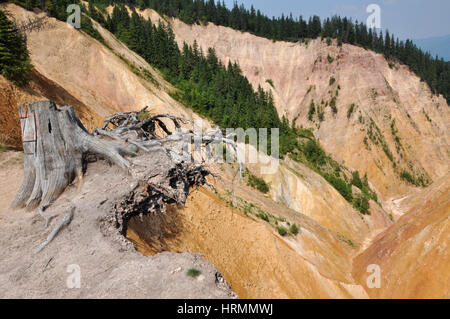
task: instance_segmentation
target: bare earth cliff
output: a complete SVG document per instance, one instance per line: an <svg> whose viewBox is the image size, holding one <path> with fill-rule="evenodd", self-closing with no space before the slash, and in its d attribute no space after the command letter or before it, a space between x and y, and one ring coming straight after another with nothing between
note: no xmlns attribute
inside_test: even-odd
<svg viewBox="0 0 450 319"><path fill-rule="evenodd" d="M394 171L394 162L398 170L405 169L416 175L433 180L440 178L450 170L448 164L450 139L449 130L450 109L444 98L433 95L427 85L403 65L389 64L382 55L359 47L345 44L338 46L334 41L329 47L325 40L313 40L303 44L273 41L212 24L189 26L174 18L171 22L179 45L185 42L192 45L195 40L204 51L213 46L223 62L237 61L244 73L255 87L260 85L273 93L280 116L286 114L290 120L295 119L297 124L306 127L312 127L326 150L349 166L367 174L377 190L386 198L393 196L401 197L409 191L408 185L400 181L399 174ZM307 114L312 100L317 112L323 111L324 120L320 121L317 114L310 121ZM386 155L382 147L383 141L393 156L392 162ZM333 113L330 104L334 97L337 111ZM349 115L349 108L354 104L353 111ZM395 134L391 128L394 121ZM397 136L400 142L394 141Z"/></svg>

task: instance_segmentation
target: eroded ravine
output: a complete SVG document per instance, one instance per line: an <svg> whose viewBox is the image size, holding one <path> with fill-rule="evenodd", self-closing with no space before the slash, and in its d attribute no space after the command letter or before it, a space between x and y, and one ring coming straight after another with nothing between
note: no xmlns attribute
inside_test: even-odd
<svg viewBox="0 0 450 319"><path fill-rule="evenodd" d="M251 219L235 209L229 207L213 193L204 187L191 192L184 208L171 207L166 213L158 217L149 215L133 218L128 225L127 237L134 243L138 251L147 256L166 250L176 252L201 252L207 260L216 266L236 293L242 298L341 298L366 297L363 288L351 283L328 278L320 273L315 265L309 262L265 224ZM303 241L300 236L292 241ZM317 254L325 254L323 250ZM306 228L305 233L310 232Z"/></svg>

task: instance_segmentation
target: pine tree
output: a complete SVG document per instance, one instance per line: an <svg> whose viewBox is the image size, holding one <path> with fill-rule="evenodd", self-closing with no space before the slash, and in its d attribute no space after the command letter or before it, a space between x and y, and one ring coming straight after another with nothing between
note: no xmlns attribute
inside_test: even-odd
<svg viewBox="0 0 450 319"><path fill-rule="evenodd" d="M388 32L384 35L373 29L368 29L363 23L355 24L349 19L336 16L323 21L323 26L319 17L315 16L306 21L301 16L294 20L293 15L269 18L251 5L250 10L236 2L230 11L222 0L89 0L88 10L83 8L84 12L113 32L118 38L127 43L137 52L156 66L166 68L169 74L178 76L180 72L175 71L176 65L181 65L175 48L167 38L171 31L150 27L145 21L139 22L138 37L135 32L136 21L130 22L130 16L124 6L154 9L160 13L172 17L176 17L189 24L213 22L219 25L250 32L262 37L276 40L291 41L297 41L307 38L328 37L337 39L338 45L349 43L365 47L373 50L406 65L423 80L427 82L433 92L442 94L450 102L450 62L445 62L422 51L410 39L405 42L396 40L394 36ZM23 0L15 2L28 8L38 6L47 10L50 14L58 19L65 21L67 17L66 8L69 3L78 3L79 0ZM114 4L113 16L105 18L95 8L98 3L103 6ZM88 25L82 30L101 40L89 25L89 21L84 18ZM174 53L167 60L164 56L164 50L170 50ZM4 60L9 52L1 48ZM194 74L199 74L205 70L196 69Z"/></svg>
<svg viewBox="0 0 450 319"><path fill-rule="evenodd" d="M9 20L4 12L0 10L0 73L17 85L25 85L29 82L29 78L31 67L31 61L30 63L25 37L19 33L17 28L12 21Z"/></svg>

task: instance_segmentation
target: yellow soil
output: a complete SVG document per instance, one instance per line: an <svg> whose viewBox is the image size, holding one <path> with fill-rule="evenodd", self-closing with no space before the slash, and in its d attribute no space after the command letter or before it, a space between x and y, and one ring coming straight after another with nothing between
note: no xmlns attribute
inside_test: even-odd
<svg viewBox="0 0 450 319"><path fill-rule="evenodd" d="M364 128L373 119L383 134L387 144L396 159L398 170L412 166L416 173L430 176L432 180L437 180L449 172L450 140L448 125L450 118L450 108L443 97L433 95L428 86L406 67L396 64L392 69L382 55L359 47L345 44L340 47L334 42L329 47L324 40L313 40L306 44L273 41L210 23L206 26L186 24L177 19L170 19L179 46L186 42L192 45L195 39L204 52L208 47L214 47L219 58L224 62L237 61L246 76L256 89L259 85L273 93L279 115L287 115L290 120L296 119L296 123L305 127L313 127L324 148L348 166L367 174L374 187L386 198L390 197L399 198L410 192L412 188L398 178L399 174L380 146L371 145L371 150L366 149L363 139L368 136ZM314 124L308 120L309 105L313 99L317 108L323 108L325 120L320 123L316 116ZM396 152L396 144L390 126L394 119L402 147L402 156ZM338 90L336 104L338 112L335 116L330 107L325 106L336 94ZM349 120L346 113L353 102L357 107ZM328 85L332 75L336 80L335 85ZM331 64L328 60L328 55L335 59ZM428 114L432 121L428 121L423 110ZM273 82L274 88L268 82L269 78ZM359 122L360 114L365 124Z"/></svg>
<svg viewBox="0 0 450 319"><path fill-rule="evenodd" d="M163 222L158 222L159 227L154 225L153 216L141 222L135 220L130 225L127 235L136 245L137 249L145 255L151 255L162 250L181 252L186 251L195 251L201 253L222 272L234 291L242 298L341 298L364 297L365 293L361 287L329 278L321 274L316 267L297 252L288 241L302 241L300 234L297 239L286 240L281 238L267 225L259 221L254 221L240 212L228 207L215 195L202 187L189 196L185 209L171 210ZM324 238L317 237L318 242ZM169 229L163 225L171 225ZM323 252L317 250L318 254Z"/></svg>
<svg viewBox="0 0 450 319"><path fill-rule="evenodd" d="M438 181L428 189L408 199L412 206L396 223L379 235L365 251L355 259L353 273L356 280L364 287L368 274L366 270L368 265L373 264L379 265L381 269L381 287L377 289L366 289L371 298L450 298L450 184L447 176Z"/></svg>

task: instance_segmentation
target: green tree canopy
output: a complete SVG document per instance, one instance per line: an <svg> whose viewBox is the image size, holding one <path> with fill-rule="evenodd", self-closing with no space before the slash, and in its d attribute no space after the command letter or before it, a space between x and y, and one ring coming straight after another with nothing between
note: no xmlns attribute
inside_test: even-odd
<svg viewBox="0 0 450 319"><path fill-rule="evenodd" d="M14 23L8 19L7 15L2 11L0 9L0 73L17 85L24 85L28 83L31 66L29 58L28 50L27 50L25 37L21 35Z"/></svg>

